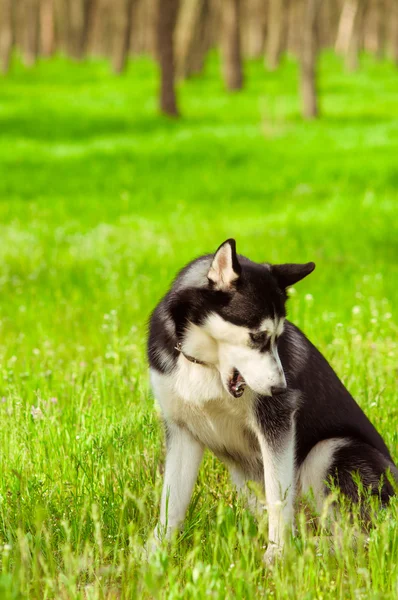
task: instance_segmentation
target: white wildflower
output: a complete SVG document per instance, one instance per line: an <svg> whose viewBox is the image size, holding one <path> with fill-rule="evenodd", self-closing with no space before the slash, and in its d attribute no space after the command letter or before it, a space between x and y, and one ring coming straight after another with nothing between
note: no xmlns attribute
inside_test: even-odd
<svg viewBox="0 0 398 600"><path fill-rule="evenodd" d="M36 407L32 405L31 410L31 414L34 420L40 420L44 418L44 415L40 407Z"/></svg>

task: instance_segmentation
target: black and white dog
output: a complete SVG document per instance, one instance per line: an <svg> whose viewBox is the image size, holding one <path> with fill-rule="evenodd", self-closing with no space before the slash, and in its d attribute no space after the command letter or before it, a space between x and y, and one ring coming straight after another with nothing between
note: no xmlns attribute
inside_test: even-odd
<svg viewBox="0 0 398 600"><path fill-rule="evenodd" d="M170 290L157 306L151 317L148 350L152 386L163 413L166 431L167 453L159 523L155 531L155 538L169 537L185 516L204 450L208 448L227 465L236 486L243 489L248 479L264 484L269 521L269 544L264 559L269 560L282 549L287 525L293 521L293 504L295 496L311 490L320 509L328 490L325 481L332 476L343 493L354 501L358 500L358 487L352 473L358 474L365 488L369 489L385 503L394 492L386 472L391 471L397 479L398 471L383 440L321 354L297 327L285 319L286 290L315 270L314 263L273 265L255 263L236 253L235 240L229 239L220 246L214 255L203 256L188 264L177 276Z"/></svg>

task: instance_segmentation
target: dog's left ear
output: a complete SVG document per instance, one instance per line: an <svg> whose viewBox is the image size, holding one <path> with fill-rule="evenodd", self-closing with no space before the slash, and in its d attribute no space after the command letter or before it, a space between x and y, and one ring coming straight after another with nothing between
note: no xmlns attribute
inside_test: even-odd
<svg viewBox="0 0 398 600"><path fill-rule="evenodd" d="M238 259L236 251L236 243L234 239L228 239L219 247L214 256L209 270L207 276L209 280L217 290L228 291L232 290L238 279L241 273L241 266Z"/></svg>
<svg viewBox="0 0 398 600"><path fill-rule="evenodd" d="M291 264L271 265L271 272L277 281L280 287L284 289L293 285L304 278L312 272L315 268L315 263L309 262L305 264Z"/></svg>

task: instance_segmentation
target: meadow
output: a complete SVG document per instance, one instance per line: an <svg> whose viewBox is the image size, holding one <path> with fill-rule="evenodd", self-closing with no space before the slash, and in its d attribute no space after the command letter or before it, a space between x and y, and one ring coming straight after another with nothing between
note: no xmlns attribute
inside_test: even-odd
<svg viewBox="0 0 398 600"><path fill-rule="evenodd" d="M213 251L228 237L236 237L239 252L261 262L316 261L316 271L292 290L288 314L324 354L382 434L398 460L397 312L398 298L398 94L396 66L364 56L359 73L348 75L337 57L325 53L320 66L321 120L307 123L300 120L296 63L287 58L276 73L265 73L260 60L246 64L246 89L231 95L223 90L216 56L210 60L203 75L178 85L183 119L169 120L157 115L158 71L149 59L132 60L125 75L114 78L106 61L92 60L77 65L59 56L27 70L17 61L0 87L0 596L1 600L203 598L397 599L398 595L398 501L373 516L374 526L353 544L353 526L345 516L339 545L331 552L326 541L317 543L305 524L305 512L298 516L298 537L289 544L284 560L267 569L261 561L266 541L266 522L257 523L236 496L223 466L208 453L205 458L183 531L173 545L148 556L142 549L157 520L164 459L164 439L160 418L149 388L145 351L147 320L153 307L166 290L176 271L194 256Z"/></svg>

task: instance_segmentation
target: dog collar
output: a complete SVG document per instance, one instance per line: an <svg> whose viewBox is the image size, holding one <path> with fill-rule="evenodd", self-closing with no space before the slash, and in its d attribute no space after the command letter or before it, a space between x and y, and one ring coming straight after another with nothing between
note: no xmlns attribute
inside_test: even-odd
<svg viewBox="0 0 398 600"><path fill-rule="evenodd" d="M189 361L195 364L198 364L204 366L209 366L206 362L202 361L184 353L182 349L182 345L179 341L174 348L179 352Z"/></svg>

